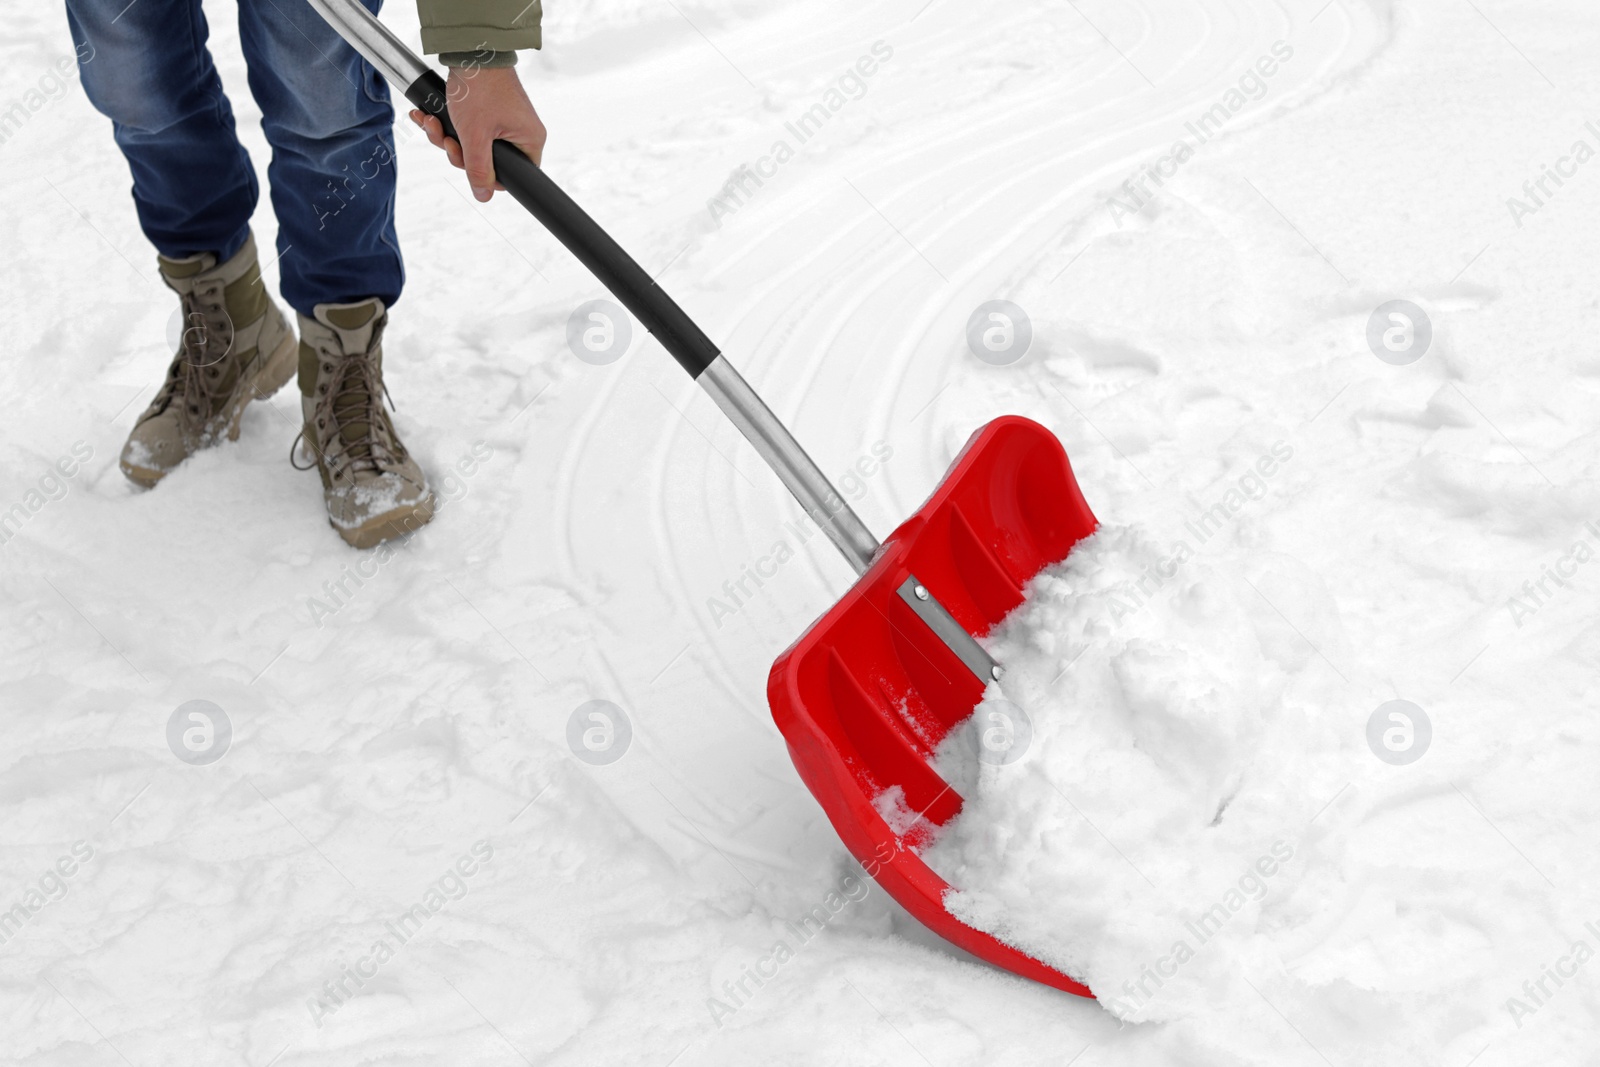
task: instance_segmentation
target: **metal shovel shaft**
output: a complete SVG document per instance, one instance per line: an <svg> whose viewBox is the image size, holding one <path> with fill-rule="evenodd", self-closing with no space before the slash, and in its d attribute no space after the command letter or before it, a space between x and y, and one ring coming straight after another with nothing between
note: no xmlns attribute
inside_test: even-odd
<svg viewBox="0 0 1600 1067"><path fill-rule="evenodd" d="M492 145L496 179L601 281L659 341L737 427L859 575L866 572L880 548L879 543L789 431L693 321L605 231L519 149L502 139ZM441 76L356 0L309 0L314 10L414 105L439 119L450 136L456 135L448 113L448 89ZM998 668L979 645L919 583L911 583L903 598L934 632L984 683L998 675Z"/></svg>

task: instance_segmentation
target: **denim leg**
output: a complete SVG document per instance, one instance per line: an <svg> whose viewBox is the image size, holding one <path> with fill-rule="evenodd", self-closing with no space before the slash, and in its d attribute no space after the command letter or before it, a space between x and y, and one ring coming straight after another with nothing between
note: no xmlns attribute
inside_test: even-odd
<svg viewBox="0 0 1600 1067"><path fill-rule="evenodd" d="M69 25L79 59L84 91L95 108L112 120L115 140L127 160L133 177L133 196L142 230L161 254L176 258L207 251L228 259L243 244L259 192L248 155L237 139L232 112L206 45L208 27L197 0L66 0Z"/></svg>
<svg viewBox="0 0 1600 1067"><path fill-rule="evenodd" d="M394 223L395 157L388 89L377 73L326 24L304 0L240 0L240 29L251 89L263 113L263 129L274 151L268 172L273 206L279 223L278 248L283 297L298 311L309 316L317 302L355 302L375 295L391 306L399 297L404 275ZM381 0L364 0L375 12Z"/></svg>

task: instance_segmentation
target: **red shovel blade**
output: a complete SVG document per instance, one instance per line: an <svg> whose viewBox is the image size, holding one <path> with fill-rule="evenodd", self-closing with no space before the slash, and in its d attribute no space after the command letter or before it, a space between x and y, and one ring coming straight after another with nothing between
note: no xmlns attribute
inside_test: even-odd
<svg viewBox="0 0 1600 1067"><path fill-rule="evenodd" d="M954 944L1002 969L1078 995L1093 996L1085 985L951 916L942 903L949 886L916 852L962 808L962 797L931 768L932 754L950 730L972 715L985 687L896 593L909 576L914 575L971 635L983 635L1023 601L1023 587L1041 568L1060 561L1098 525L1078 488L1063 446L1047 429L1023 417L1007 415L977 430L926 504L891 534L874 563L845 596L774 663L767 689L772 712L803 781L819 801L847 848L884 889L919 921ZM897 833L875 803L897 787L903 792L901 809L920 814L914 821L896 818Z"/></svg>

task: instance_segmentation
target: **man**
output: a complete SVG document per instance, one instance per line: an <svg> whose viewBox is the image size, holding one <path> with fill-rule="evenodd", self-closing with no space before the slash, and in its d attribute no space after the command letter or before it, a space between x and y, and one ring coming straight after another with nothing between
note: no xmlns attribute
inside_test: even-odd
<svg viewBox="0 0 1600 1067"><path fill-rule="evenodd" d="M196 450L238 435L243 408L299 376L306 453L321 476L329 521L347 543L363 549L415 529L432 518L434 503L425 475L403 445L386 410L381 337L405 279L394 223L395 165L388 86L303 0L238 0L239 25L250 85L272 153L268 175L278 228L276 247L283 297L296 313L298 335L264 287L249 221L258 200L257 181L206 45L208 28L198 0L65 0L87 98L108 118L132 172L134 201L142 229L156 249L161 277L179 298L185 329L166 379L135 425L121 456L121 469L134 483L151 488ZM438 121L415 112L412 117L467 175L477 200L489 200L494 187L490 148L496 137L511 141L538 162L547 135L514 70L517 49L540 47L540 0L419 0L424 51L439 54L449 69L449 100L461 144L444 137ZM375 12L382 0L363 0Z"/></svg>

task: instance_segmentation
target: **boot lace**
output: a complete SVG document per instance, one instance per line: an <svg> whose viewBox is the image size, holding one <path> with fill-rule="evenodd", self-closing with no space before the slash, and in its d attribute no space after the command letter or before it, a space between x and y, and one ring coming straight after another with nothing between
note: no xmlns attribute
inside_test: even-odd
<svg viewBox="0 0 1600 1067"><path fill-rule="evenodd" d="M397 438L383 406L386 400L391 411L395 407L379 371L377 355L385 322L381 320L373 326L371 339L362 353L346 353L319 339L315 346L320 360L332 362L335 368L314 410L314 434L308 435L304 426L291 449L291 463L299 470L309 470L319 461L325 466L332 482L366 472L380 475L401 465L409 454ZM302 441L314 456L313 462L302 466L297 458ZM346 430L357 426L360 430L346 441Z"/></svg>
<svg viewBox="0 0 1600 1067"><path fill-rule="evenodd" d="M198 282L191 292L181 294L181 310L185 327L180 337L179 347L163 384L148 408L148 415L160 414L176 403L181 403L181 413L192 422L202 424L214 415L227 393L231 377L225 364L234 340L233 326L225 309L223 284L220 279Z"/></svg>

